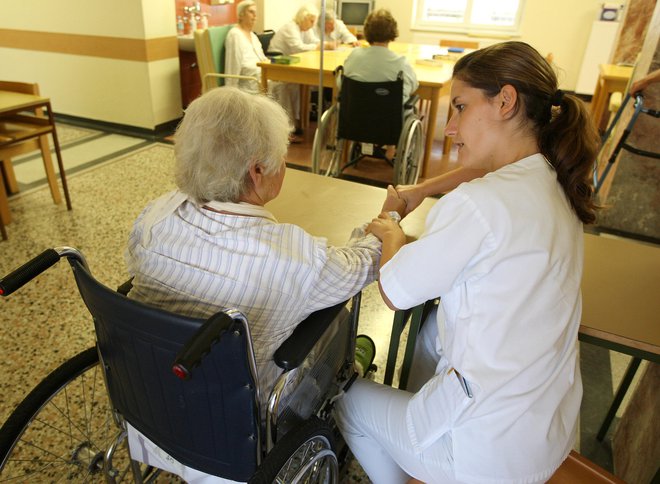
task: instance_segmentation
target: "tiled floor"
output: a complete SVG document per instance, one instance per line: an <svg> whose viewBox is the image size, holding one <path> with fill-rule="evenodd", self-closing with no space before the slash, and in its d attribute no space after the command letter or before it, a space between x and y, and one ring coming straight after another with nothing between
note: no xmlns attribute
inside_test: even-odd
<svg viewBox="0 0 660 484"><path fill-rule="evenodd" d="M9 240L1 243L0 274L4 274L48 247L66 245L76 246L84 251L94 275L110 287L115 287L126 279L122 255L131 223L146 202L172 188L172 148L169 144L145 142L141 139L80 130L77 134L62 127L60 131L73 206L71 213L65 207L54 205L46 188L30 174L29 164L40 165L40 158L24 160L18 165L26 167L16 172L24 192L9 199L14 221L8 226ZM4 364L0 379L0 421L4 421L12 409L35 384L60 363L93 344L92 325L76 290L68 267L62 264L49 270L15 294L0 302L0 351L3 355ZM611 453L608 442L599 444L593 438L629 358L582 344L582 368L585 385L585 396L581 416L581 437L579 445L583 453L607 468L611 468ZM375 285L365 288L359 330L372 336L378 348L376 362L379 368L375 378L382 380L393 313L383 305ZM306 144L291 147L289 163L309 166L308 156L312 130L308 130ZM370 175L365 165L363 177ZM436 159L433 166L440 166L442 162ZM387 179L382 177L379 183L387 183Z"/></svg>

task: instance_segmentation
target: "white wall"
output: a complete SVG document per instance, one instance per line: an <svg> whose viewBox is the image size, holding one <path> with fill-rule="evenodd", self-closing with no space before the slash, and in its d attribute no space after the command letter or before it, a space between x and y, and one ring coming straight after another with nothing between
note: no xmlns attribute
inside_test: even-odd
<svg viewBox="0 0 660 484"><path fill-rule="evenodd" d="M510 39L527 42L544 55L550 52L554 54L554 62L559 67L560 86L566 90L574 90L593 20L597 19L602 1L596 0L525 0L524 12L521 20L520 37ZM466 36L416 30L412 29L412 0L376 0L376 8L389 8L399 23L400 39L401 41L435 44L443 37L468 39ZM472 37L468 40L478 40L485 46L502 39L477 38Z"/></svg>
<svg viewBox="0 0 660 484"><path fill-rule="evenodd" d="M522 40L532 45L544 55L551 52L554 54L554 62L559 68L560 83L563 90L574 90L592 23L598 16L602 0L525 0L525 5L520 34L515 40ZM447 34L412 29L412 20L413 0L375 0L376 8L388 8L398 21L400 35L399 40L406 42L437 44L440 38L468 38L457 34ZM298 6L304 4L305 0L259 0L264 4L260 7L265 28L275 29L293 16ZM469 37L470 40L478 40L485 46L502 39Z"/></svg>
<svg viewBox="0 0 660 484"><path fill-rule="evenodd" d="M42 94L51 98L53 109L57 113L149 129L181 117L181 103L178 59L175 51L172 57L151 61L140 61L4 47L0 46L0 79L39 83ZM62 0L55 2L44 2L40 0L23 0L14 2L3 1L0 28L18 31L109 37L116 39L136 39L140 41L176 36L174 1L150 0L116 0L111 2L96 0Z"/></svg>
<svg viewBox="0 0 660 484"><path fill-rule="evenodd" d="M286 23L293 19L298 9L302 6L308 4L314 4L318 5L321 3L308 0L256 0L260 17L256 26L256 30L260 31L268 29L276 30Z"/></svg>

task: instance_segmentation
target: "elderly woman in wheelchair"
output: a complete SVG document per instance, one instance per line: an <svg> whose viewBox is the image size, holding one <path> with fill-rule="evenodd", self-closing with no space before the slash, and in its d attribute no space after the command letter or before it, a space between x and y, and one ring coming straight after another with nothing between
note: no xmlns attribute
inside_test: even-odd
<svg viewBox="0 0 660 484"><path fill-rule="evenodd" d="M140 462L177 474L190 482L313 482L337 482L338 462L333 445L335 433L331 412L333 398L355 379L353 360L360 290L374 279L381 251L380 241L360 228L355 229L346 247L329 247L325 239L311 236L298 226L278 223L264 205L277 196L283 183L289 124L285 111L272 99L226 87L211 90L190 104L175 136L177 190L150 203L134 223L125 257L133 284L127 297L100 284L91 275L81 253L69 247L50 249L0 281L0 294L7 295L65 256L71 264L81 294L94 319L98 345L69 361L40 384L10 418L0 433L0 475L4 477L68 475L67 479L88 481L102 475L109 481L119 480L130 468L137 481L144 472ZM94 403L93 412L80 403L106 385L111 403ZM404 210L394 192L383 205L383 210ZM116 451L128 433L130 456ZM58 458L62 466L54 469L45 456ZM106 416L90 423L90 414ZM69 422L60 423L64 408ZM73 428L81 431L57 432Z"/></svg>

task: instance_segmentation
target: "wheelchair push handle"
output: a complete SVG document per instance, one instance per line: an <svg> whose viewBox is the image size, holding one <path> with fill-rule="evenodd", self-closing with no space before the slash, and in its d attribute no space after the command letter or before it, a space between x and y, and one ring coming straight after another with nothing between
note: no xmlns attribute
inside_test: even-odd
<svg viewBox="0 0 660 484"><path fill-rule="evenodd" d="M222 312L214 315L204 322L195 333L185 344L176 357L171 371L179 378L183 380L190 379L192 371L211 350L212 346L220 340L224 333L228 331L233 325L234 321L229 315Z"/></svg>
<svg viewBox="0 0 660 484"><path fill-rule="evenodd" d="M51 248L46 250L7 275L0 280L0 296L6 296L12 293L55 264L60 260L60 255L56 250Z"/></svg>

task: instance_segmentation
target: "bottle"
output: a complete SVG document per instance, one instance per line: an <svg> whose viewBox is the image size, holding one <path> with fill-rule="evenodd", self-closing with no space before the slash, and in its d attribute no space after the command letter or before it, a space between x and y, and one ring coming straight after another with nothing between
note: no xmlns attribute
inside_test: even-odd
<svg viewBox="0 0 660 484"><path fill-rule="evenodd" d="M203 30L208 29L209 26L208 21L209 14L202 14L201 17L201 27L199 27Z"/></svg>
<svg viewBox="0 0 660 484"><path fill-rule="evenodd" d="M190 29L191 33L194 33L197 29L197 19L195 14L191 14L190 17L189 21L190 25Z"/></svg>
<svg viewBox="0 0 660 484"><path fill-rule="evenodd" d="M177 16L177 34L179 35L183 35L185 30L185 28L182 16Z"/></svg>

